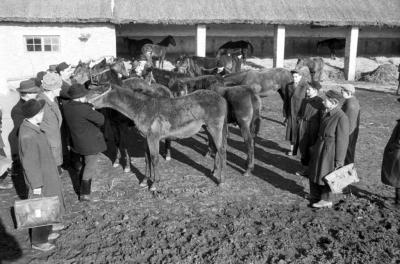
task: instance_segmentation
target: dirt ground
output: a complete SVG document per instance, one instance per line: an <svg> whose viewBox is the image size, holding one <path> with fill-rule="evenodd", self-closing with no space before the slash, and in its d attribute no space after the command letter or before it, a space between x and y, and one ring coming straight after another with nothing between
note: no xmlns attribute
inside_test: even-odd
<svg viewBox="0 0 400 264"><path fill-rule="evenodd" d="M399 116L400 105L393 94L358 90L357 95L360 101L362 112L360 130L356 156L356 165L361 181L351 187L352 195L336 195L333 209L313 209L308 206L308 179L294 175L300 167L298 158L285 155L288 149L288 143L284 141L285 129L281 122L281 100L277 94L263 99L261 130L256 141L256 165L253 176L242 177L245 160L244 145L238 128L231 126L228 143L227 168L224 187L220 187L209 177L213 159L202 156L206 149L204 134L200 133L194 137L173 142L172 161L160 160L161 185L155 194L138 186L144 172L143 139L132 130L129 139L130 149L134 157L131 165L132 173L125 173L121 167L113 168L110 159L104 155L98 161L99 178L94 182L94 195L97 201L92 203L80 203L74 190L71 178L67 172L63 173L62 180L66 198L67 210L64 220L67 227L56 242L57 249L46 254L31 250L27 230L15 230L9 209L18 195L14 190L0 191L0 263L280 263L400 263L400 210L390 208L395 193L392 188L382 185L380 181L380 169L384 147Z"/></svg>

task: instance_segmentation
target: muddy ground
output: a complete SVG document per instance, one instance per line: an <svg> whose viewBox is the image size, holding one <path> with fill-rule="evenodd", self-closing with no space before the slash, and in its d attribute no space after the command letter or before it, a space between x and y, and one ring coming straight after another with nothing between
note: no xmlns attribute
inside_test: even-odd
<svg viewBox="0 0 400 264"><path fill-rule="evenodd" d="M314 209L307 207L308 179L293 174L300 168L298 158L285 155L289 144L284 141L284 127L281 123L281 99L276 95L263 99L262 127L256 141L256 166L253 177L242 177L245 158L244 145L236 127L230 127L226 184L221 188L209 177L213 159L202 156L206 148L204 134L173 143L172 160L168 162L161 159L160 169L162 180L159 190L155 194L138 186L144 172L144 162L141 145L144 140L131 136L130 143L135 156L132 162L133 173L125 173L121 167L113 168L109 159L105 155L100 158L98 168L99 176L94 185L94 195L98 201L91 203L79 203L68 173L64 173L62 179L68 211L63 220L67 227L56 242L57 249L46 254L31 250L27 230L15 230L10 214L10 208L18 196L15 190L0 190L0 262L7 263L218 263L400 263L400 211L388 208L394 198L393 189L380 183L380 171L383 149L399 116L400 104L392 94L363 91L358 91L357 96L360 100L362 111L359 141L357 147L357 167L361 182L352 187L353 196L335 196L336 204L332 209Z"/></svg>

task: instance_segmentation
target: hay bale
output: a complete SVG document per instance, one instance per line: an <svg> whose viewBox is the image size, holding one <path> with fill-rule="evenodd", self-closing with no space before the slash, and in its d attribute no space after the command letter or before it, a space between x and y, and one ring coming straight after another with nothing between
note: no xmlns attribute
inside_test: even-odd
<svg viewBox="0 0 400 264"><path fill-rule="evenodd" d="M379 66L374 70L370 72L362 73L361 72L361 77L357 80L362 81L371 82L383 84L392 84L397 85L398 83L398 74L399 76L398 70L396 65L390 64L384 64Z"/></svg>

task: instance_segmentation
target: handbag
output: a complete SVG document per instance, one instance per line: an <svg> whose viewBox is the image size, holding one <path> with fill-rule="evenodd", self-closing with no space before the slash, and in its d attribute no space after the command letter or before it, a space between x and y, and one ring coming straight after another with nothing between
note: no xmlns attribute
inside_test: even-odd
<svg viewBox="0 0 400 264"><path fill-rule="evenodd" d="M353 183L355 183L360 181L358 177L357 172L355 168L354 163L351 163L336 170L330 173L324 177L325 180L333 193L342 193L343 189L347 186Z"/></svg>
<svg viewBox="0 0 400 264"><path fill-rule="evenodd" d="M17 225L17 229L23 229L51 225L61 222L61 218L60 201L58 196L53 196L51 197L47 197L35 198L17 201L15 201L14 208L15 216Z"/></svg>

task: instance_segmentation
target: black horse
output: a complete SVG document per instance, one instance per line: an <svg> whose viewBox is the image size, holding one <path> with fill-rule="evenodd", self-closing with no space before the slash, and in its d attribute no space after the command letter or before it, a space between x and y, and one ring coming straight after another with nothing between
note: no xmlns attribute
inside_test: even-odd
<svg viewBox="0 0 400 264"><path fill-rule="evenodd" d="M320 47L328 47L330 51L330 55L332 59L335 59L336 54L336 50L341 50L345 48L346 40L344 39L331 38L333 39L328 39L320 41L317 42L317 52L319 52Z"/></svg>
<svg viewBox="0 0 400 264"><path fill-rule="evenodd" d="M142 48L145 44L153 44L153 41L149 39L130 39L129 37L125 37L124 39L123 37L124 43L125 43L132 58L137 59L140 57Z"/></svg>
<svg viewBox="0 0 400 264"><path fill-rule="evenodd" d="M159 153L159 140L166 138L186 138L194 135L205 125L215 148L217 153L214 159L214 163L213 176L218 178L220 185L223 181L223 177L225 172L226 160L227 115L227 105L226 100L213 91L208 91L202 90L180 98L158 98L139 92L120 87L116 85L112 85L106 92L104 88L100 89L100 95L94 95L88 96L90 102L97 108L102 108L107 107L115 109L133 121L139 131L145 138L145 142L146 156L145 154L146 166L145 179L142 181L141 186L148 186L149 179L152 184L150 190L156 190L156 185L160 180L158 169Z"/></svg>
<svg viewBox="0 0 400 264"><path fill-rule="evenodd" d="M219 47L219 48L216 55L218 57L225 54L238 54L242 55L242 59L244 64L246 64L246 60L248 56L248 55L252 55L254 51L253 45L248 41L241 40L239 41L230 41L226 43Z"/></svg>
<svg viewBox="0 0 400 264"><path fill-rule="evenodd" d="M159 68L163 68L163 65L166 54L166 50L169 45L176 46L176 43L174 38L170 35L166 37L161 41L157 44L145 44L142 48L142 54L146 57L148 61L153 61L154 58L158 60L159 64ZM155 62L153 62L153 65L155 65Z"/></svg>
<svg viewBox="0 0 400 264"><path fill-rule="evenodd" d="M193 56L183 56L179 57L176 61L176 70L181 73L185 73L191 75L189 76L195 77L204 75L217 74L223 75L227 73L231 73L240 72L241 66L240 61L237 56L231 55L223 55L218 58L205 57Z"/></svg>
<svg viewBox="0 0 400 264"><path fill-rule="evenodd" d="M261 99L253 90L249 85L231 86L232 87L224 86L222 78L219 81L216 76L199 76L201 77L178 79L171 88L174 94L178 94L182 96L193 92L200 89L209 89L215 91L227 100L228 106L228 123L237 124L239 127L247 149L247 158L244 176L249 176L254 168L254 151L255 139L259 131L260 123Z"/></svg>

